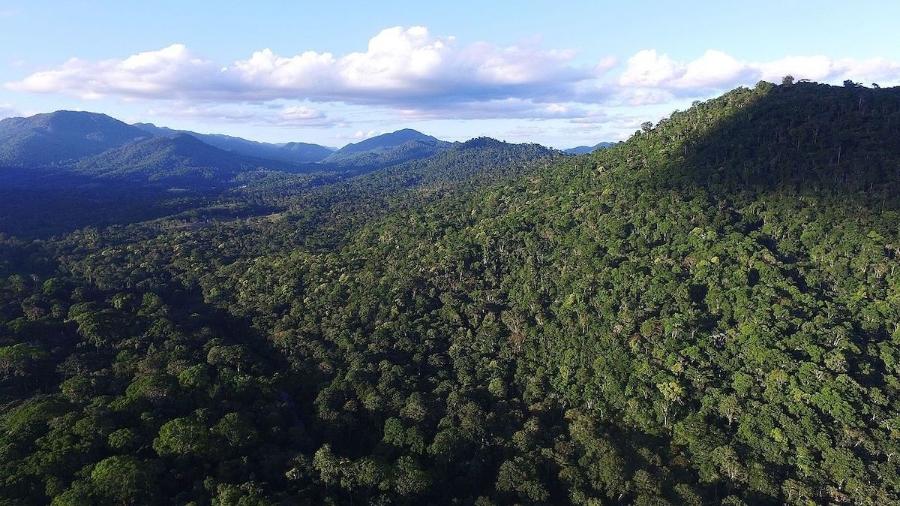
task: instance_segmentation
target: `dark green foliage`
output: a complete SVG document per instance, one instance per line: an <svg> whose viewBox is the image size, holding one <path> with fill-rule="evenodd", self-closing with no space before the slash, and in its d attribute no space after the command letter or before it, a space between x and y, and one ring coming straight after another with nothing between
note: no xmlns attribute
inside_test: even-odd
<svg viewBox="0 0 900 506"><path fill-rule="evenodd" d="M585 156L564 158L542 148L475 139L423 160L390 166L360 177L316 180L293 174L270 174L188 212L132 225L85 229L47 241L0 240L0 495L11 504L501 504L896 504L900 498L897 456L900 451L900 137L900 91L798 84L739 89L648 126L624 143Z"/></svg>

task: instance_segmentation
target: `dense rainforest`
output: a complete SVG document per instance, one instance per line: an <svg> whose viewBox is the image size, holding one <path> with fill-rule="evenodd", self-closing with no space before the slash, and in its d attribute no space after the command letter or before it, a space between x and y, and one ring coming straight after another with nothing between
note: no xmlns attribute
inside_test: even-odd
<svg viewBox="0 0 900 506"><path fill-rule="evenodd" d="M26 229L7 219L0 241L0 505L531 504L900 504L900 130L900 90L784 82L737 89L643 127L627 141L573 158L535 145L512 145L484 138L448 146L419 160L391 154L401 162L360 173L339 174L269 170L228 174L240 184L176 195L147 186L144 213L131 210L113 220L65 218L64 228ZM28 214L28 198L0 205L4 216ZM101 154L90 167L122 158Z"/></svg>

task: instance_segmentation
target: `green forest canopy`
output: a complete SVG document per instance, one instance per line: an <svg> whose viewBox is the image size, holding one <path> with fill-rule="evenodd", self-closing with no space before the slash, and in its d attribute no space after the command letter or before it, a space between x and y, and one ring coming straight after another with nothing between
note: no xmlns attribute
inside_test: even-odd
<svg viewBox="0 0 900 506"><path fill-rule="evenodd" d="M0 504L471 504L546 503L599 504L894 504L900 501L900 186L900 90L761 83L753 89L740 88L648 126L624 143L582 157L562 158L480 140L470 147L328 185L294 189L291 176L264 178L205 207L145 222L81 230L41 241L3 237L0 251Z"/></svg>

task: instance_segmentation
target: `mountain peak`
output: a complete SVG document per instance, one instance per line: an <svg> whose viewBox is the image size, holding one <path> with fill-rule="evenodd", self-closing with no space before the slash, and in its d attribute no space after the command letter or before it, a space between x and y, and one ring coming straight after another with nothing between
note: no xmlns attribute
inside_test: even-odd
<svg viewBox="0 0 900 506"><path fill-rule="evenodd" d="M413 129L406 128L366 139L359 142L349 144L331 154L325 161L351 167L360 168L365 167L370 169L411 160L426 158L450 148L452 144L422 133Z"/></svg>
<svg viewBox="0 0 900 506"><path fill-rule="evenodd" d="M337 153L344 154L348 154L357 153L374 149L394 147L413 141L432 143L438 143L443 141L410 128L406 128L396 131L379 135L354 143L349 144L338 150Z"/></svg>

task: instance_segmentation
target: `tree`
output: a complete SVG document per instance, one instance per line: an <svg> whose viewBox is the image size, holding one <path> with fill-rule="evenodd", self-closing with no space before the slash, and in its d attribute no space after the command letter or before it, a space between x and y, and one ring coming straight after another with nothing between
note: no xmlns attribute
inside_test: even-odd
<svg viewBox="0 0 900 506"><path fill-rule="evenodd" d="M210 445L209 431L205 424L193 417L175 418L167 422L160 427L158 436L153 441L153 448L160 456L202 456L208 454L212 449Z"/></svg>
<svg viewBox="0 0 900 506"><path fill-rule="evenodd" d="M156 471L153 465L131 456L114 456L104 459L96 464L90 474L91 481L98 493L115 501L122 504L131 504L147 501L154 492L149 488L153 480Z"/></svg>

